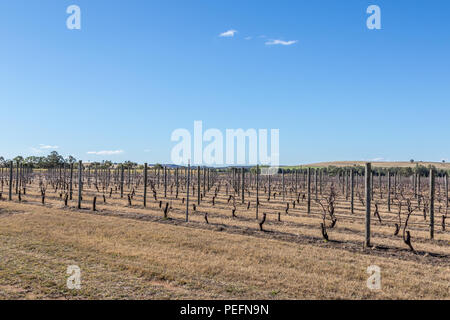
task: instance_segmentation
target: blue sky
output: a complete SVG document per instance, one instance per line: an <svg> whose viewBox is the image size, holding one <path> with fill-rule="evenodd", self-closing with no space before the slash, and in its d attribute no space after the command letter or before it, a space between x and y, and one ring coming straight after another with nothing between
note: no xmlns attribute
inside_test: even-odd
<svg viewBox="0 0 450 320"><path fill-rule="evenodd" d="M280 163L291 164L337 160L367 160L371 159L439 161L450 158L450 1L357 1L248 1L132 0L128 1L56 0L5 0L0 3L0 36L2 43L0 54L0 103L2 135L0 152L6 159L17 155L43 155L54 149L64 155L72 155L79 159L95 161L103 160L170 163L170 152L175 143L170 141L171 133L178 128L193 130L193 120L202 120L204 129L280 129ZM367 7L372 4L381 7L381 30L370 30L366 27ZM66 8L73 3L81 8L81 30L68 30ZM290 45L267 45L272 40L298 41ZM218 36L229 30L237 30L233 37ZM123 151L116 154L88 154L101 151Z"/></svg>

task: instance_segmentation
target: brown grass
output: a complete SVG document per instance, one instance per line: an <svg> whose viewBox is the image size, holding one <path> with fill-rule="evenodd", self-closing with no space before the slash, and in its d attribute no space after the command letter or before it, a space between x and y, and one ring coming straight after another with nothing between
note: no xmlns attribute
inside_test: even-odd
<svg viewBox="0 0 450 320"><path fill-rule="evenodd" d="M31 299L188 299L342 299L448 299L450 278L449 265L436 265L421 261L408 261L337 249L200 229L194 227L110 217L52 208L1 203L0 235L2 258L0 262L0 297L4 299L18 298ZM377 293L366 288L366 268L372 264L380 265L382 272L382 290ZM80 266L82 273L82 290L70 290L66 288L66 267L72 264Z"/></svg>
<svg viewBox="0 0 450 320"><path fill-rule="evenodd" d="M87 184L83 193L83 210L76 210L76 193L66 209L58 193L48 188L45 206L40 204L39 191L35 182L22 197L24 202L18 204L16 194L12 202L0 201L0 299L273 299L450 299L450 233L440 230L439 219L440 213L436 215L435 240L429 240L428 222L418 213L413 215L409 224L417 254L410 252L399 236L393 236L393 224L396 220L396 207L389 213L383 200L376 194L383 223L372 222L372 249L363 249L363 208L355 196L355 214L349 214L349 203L341 196L336 203L337 227L328 230L331 242L324 242L320 235L321 209L313 200L311 214L307 216L304 201L284 214L285 203L297 197L288 191L284 202L278 197L270 202L262 195L260 213L268 213L262 233L255 218L255 190L251 188L251 196L246 195L246 204L236 203L236 219L231 217L231 203L227 204L224 185L212 208L213 189L207 194L195 213L191 211L189 223L184 222L185 205L180 202L185 193L182 189L178 200L169 192L166 200L162 195L162 188L158 189L158 198L173 203L168 219L164 219L162 210L149 193L147 209L142 206L142 185L137 188L130 208L127 203L127 189L122 200L117 191L103 204L102 195ZM381 267L382 291L372 291L367 288L367 267L374 264ZM66 285L68 265L79 265L82 273L82 290L69 290ZM90 210L93 196L97 196L97 213ZM209 225L204 222L203 212L208 212ZM277 221L277 212L282 212L281 222ZM442 206L442 196L436 206L436 210ZM246 210L248 199L252 202L250 210Z"/></svg>

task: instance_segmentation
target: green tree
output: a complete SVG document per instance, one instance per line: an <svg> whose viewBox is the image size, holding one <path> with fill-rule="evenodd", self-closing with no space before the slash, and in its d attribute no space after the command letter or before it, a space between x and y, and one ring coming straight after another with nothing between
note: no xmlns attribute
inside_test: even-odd
<svg viewBox="0 0 450 320"><path fill-rule="evenodd" d="M65 161L66 163L71 164L76 162L77 160L76 158L70 155L65 159Z"/></svg>
<svg viewBox="0 0 450 320"><path fill-rule="evenodd" d="M59 152L53 151L47 156L46 161L46 165L48 168L55 167L56 167L64 163L64 160L62 156L57 153Z"/></svg>
<svg viewBox="0 0 450 320"><path fill-rule="evenodd" d="M24 159L22 156L17 156L12 160L16 163L19 162L19 163L23 163Z"/></svg>

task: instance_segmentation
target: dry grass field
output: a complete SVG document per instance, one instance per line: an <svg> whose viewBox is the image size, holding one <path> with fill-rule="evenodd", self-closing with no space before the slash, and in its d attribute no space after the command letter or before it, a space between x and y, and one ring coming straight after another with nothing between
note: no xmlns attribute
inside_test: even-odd
<svg viewBox="0 0 450 320"><path fill-rule="evenodd" d="M311 214L307 214L305 201L301 200L286 213L286 202L294 202L297 196L288 190L284 203L280 195L268 201L262 189L259 212L267 214L264 231L260 231L255 215L255 188L249 185L244 204L236 195L236 217L232 217L231 206L223 184L213 204L214 186L202 198L202 203L195 210L191 207L198 199L191 193L189 222L185 222L185 204L181 199L187 195L181 187L178 200L172 187L165 198L162 184L157 188L158 201L154 200L149 190L146 209L142 205L142 186L138 180L125 187L123 199L116 189L110 194L97 191L92 183L86 183L83 192L82 209L77 209L76 192L66 208L59 192L47 187L45 205L42 204L36 177L19 203L17 194L12 201L5 201L5 188L0 205L0 299L450 299L450 233L441 229L437 214L434 240L429 239L428 222L419 214L413 215L409 224L416 253L411 252L403 242L401 235L394 236L395 206L390 214L380 199L381 224L375 218L372 222L372 248L363 248L364 234L364 206L356 201L354 214L349 213L349 204L342 195L336 203L337 225L327 231L331 240L327 242L321 237L320 225L322 215L320 206L313 201ZM367 269L371 264L381 267L382 290L368 290L366 283L368 276ZM68 265L78 265L81 269L81 290L71 290L66 287ZM166 202L170 204L168 218L164 218L163 209ZM97 196L97 211L92 211L92 198ZM126 197L135 189L130 205ZM208 212L208 224L204 219Z"/></svg>

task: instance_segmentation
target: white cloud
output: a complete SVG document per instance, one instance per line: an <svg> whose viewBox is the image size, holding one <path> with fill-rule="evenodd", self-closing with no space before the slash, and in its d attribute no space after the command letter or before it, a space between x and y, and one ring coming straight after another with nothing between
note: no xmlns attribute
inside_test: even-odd
<svg viewBox="0 0 450 320"><path fill-rule="evenodd" d="M237 31L235 30L229 30L225 32L224 32L219 35L219 37L234 37L235 33L237 33Z"/></svg>
<svg viewBox="0 0 450 320"><path fill-rule="evenodd" d="M250 40L253 38L250 36L243 38L246 40Z"/></svg>
<svg viewBox="0 0 450 320"><path fill-rule="evenodd" d="M40 144L39 147L41 149L58 149L59 147L60 146L56 146L48 145Z"/></svg>
<svg viewBox="0 0 450 320"><path fill-rule="evenodd" d="M378 158L370 159L370 161L388 161L384 158L380 157Z"/></svg>
<svg viewBox="0 0 450 320"><path fill-rule="evenodd" d="M38 148L32 147L30 147L31 152L35 154L42 154L44 151Z"/></svg>
<svg viewBox="0 0 450 320"><path fill-rule="evenodd" d="M280 40L271 40L264 43L267 45L281 45L288 46L294 44L298 42L297 40L286 41Z"/></svg>
<svg viewBox="0 0 450 320"><path fill-rule="evenodd" d="M53 145L55 146L43 144L39 144L39 146L37 147L30 147L31 152L35 154L42 154L46 151L51 149L52 150L59 149L59 146Z"/></svg>
<svg viewBox="0 0 450 320"><path fill-rule="evenodd" d="M121 154L125 151L121 150L104 150L102 151L91 151L87 152L87 154L96 155L116 155Z"/></svg>

